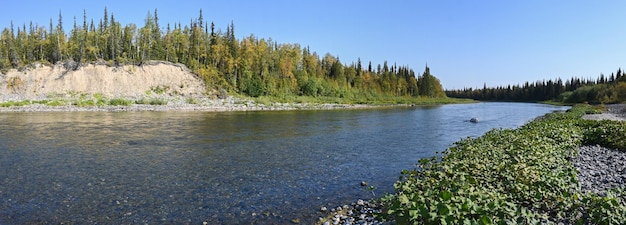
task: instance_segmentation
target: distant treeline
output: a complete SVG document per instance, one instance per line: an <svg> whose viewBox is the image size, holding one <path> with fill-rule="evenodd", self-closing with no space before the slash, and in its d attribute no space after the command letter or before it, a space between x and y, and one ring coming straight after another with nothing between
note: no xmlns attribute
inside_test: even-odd
<svg viewBox="0 0 626 225"><path fill-rule="evenodd" d="M564 82L560 78L555 80L539 81L532 83L527 82L523 85L512 85L493 87L487 87L486 85L481 89L466 88L461 90L447 90L446 95L450 97L461 98L467 98L485 101L519 101L528 102L555 101L567 103L580 103L584 102L593 103L618 103L626 101L626 79L620 67L616 73L613 73L608 77L602 74L596 79L590 79L572 78Z"/></svg>
<svg viewBox="0 0 626 225"><path fill-rule="evenodd" d="M342 97L362 95L445 97L440 81L431 75L428 66L422 74L417 74L409 67L385 63L372 66L371 62L363 66L361 60L347 64L342 63L338 57L328 54L321 57L315 52L298 44L280 44L270 39L260 39L252 35L239 40L235 36L235 27L233 23L227 26L226 33L216 29L214 24L205 20L200 9L199 17L184 25L180 23L162 25L156 10L146 16L145 23L141 28L132 23L123 26L115 18L113 13L109 14L105 7L103 17L96 23L84 13L82 20L75 17L71 28L67 35L60 12L56 25L51 18L48 28L32 23L5 28L0 35L0 73L12 68L23 68L34 63L54 64L70 62L76 69L82 63L104 61L111 65L140 64L148 60L161 60L184 64L205 80L209 87L216 89L222 88L234 92L252 96L283 96L296 95Z"/></svg>

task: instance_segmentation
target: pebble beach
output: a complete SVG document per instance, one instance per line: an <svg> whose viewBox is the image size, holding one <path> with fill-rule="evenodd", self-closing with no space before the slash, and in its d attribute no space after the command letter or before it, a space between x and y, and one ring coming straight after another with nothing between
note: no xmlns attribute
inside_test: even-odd
<svg viewBox="0 0 626 225"><path fill-rule="evenodd" d="M216 112L239 111L268 111L291 110L321 110L344 109L353 109L379 107L381 106L358 104L329 104L307 103L273 103L265 104L246 99L229 96L223 99L207 97L204 96L189 98L178 96L158 96L150 98L134 97L121 98L133 102L148 101L156 99L166 104L141 104L119 105L83 106L79 106L72 103L76 99L63 99L65 104L57 106L52 106L49 104L36 103L43 100L50 101L56 101L47 99L37 100L27 100L19 98L8 98L0 99L0 103L5 102L9 102L32 101L33 103L21 106L16 106L0 107L0 112L102 112L150 111L201 111Z"/></svg>

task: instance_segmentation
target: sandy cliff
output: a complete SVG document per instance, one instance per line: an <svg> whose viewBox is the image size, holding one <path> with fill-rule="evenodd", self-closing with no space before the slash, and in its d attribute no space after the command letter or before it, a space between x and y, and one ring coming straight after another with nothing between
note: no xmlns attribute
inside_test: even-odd
<svg viewBox="0 0 626 225"><path fill-rule="evenodd" d="M5 74L0 74L0 96L6 97L23 100L48 98L54 96L72 94L101 94L106 97L136 97L156 92L163 94L168 94L186 96L200 96L205 94L206 88L203 81L182 64L175 64L167 62L148 62L141 65L109 66L102 64L86 64L79 67L75 70L61 64L50 66L36 64L22 70L11 69Z"/></svg>

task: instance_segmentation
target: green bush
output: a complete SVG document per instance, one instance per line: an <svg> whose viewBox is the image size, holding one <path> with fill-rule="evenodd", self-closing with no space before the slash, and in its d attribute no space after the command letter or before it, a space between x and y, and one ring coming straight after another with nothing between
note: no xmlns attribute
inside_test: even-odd
<svg viewBox="0 0 626 225"><path fill-rule="evenodd" d="M622 121L614 121L604 120L602 121L586 121L581 123L585 124L585 143L591 145L596 144L611 148L618 149L626 152L626 122Z"/></svg>
<svg viewBox="0 0 626 225"><path fill-rule="evenodd" d="M116 98L114 99L109 100L109 105L116 106L129 106L133 104L133 101L125 99Z"/></svg>
<svg viewBox="0 0 626 225"><path fill-rule="evenodd" d="M264 95L265 95L266 89L265 85L261 79L257 77L255 77L255 78L247 80L245 86L244 93L252 97L258 97Z"/></svg>
<svg viewBox="0 0 626 225"><path fill-rule="evenodd" d="M151 99L149 103L151 105L167 105L168 101L164 99L156 98L155 99Z"/></svg>
<svg viewBox="0 0 626 225"><path fill-rule="evenodd" d="M156 98L150 99L143 98L135 101L136 104L151 105L167 105L168 101L164 99L158 98Z"/></svg>
<svg viewBox="0 0 626 225"><path fill-rule="evenodd" d="M141 98L143 99L139 99L135 101L135 104L140 104L145 105L150 104L150 101L147 99L145 98Z"/></svg>
<svg viewBox="0 0 626 225"><path fill-rule="evenodd" d="M197 99L190 97L186 99L186 103L189 104L199 104L199 101Z"/></svg>
<svg viewBox="0 0 626 225"><path fill-rule="evenodd" d="M23 100L25 101L18 101L20 102L12 101L11 101L0 103L0 107L4 107L19 106L23 106L31 104L31 102L27 100Z"/></svg>

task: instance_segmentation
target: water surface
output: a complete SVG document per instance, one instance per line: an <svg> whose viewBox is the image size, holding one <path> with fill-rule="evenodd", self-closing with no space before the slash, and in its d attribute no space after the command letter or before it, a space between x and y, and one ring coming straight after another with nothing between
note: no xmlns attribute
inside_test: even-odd
<svg viewBox="0 0 626 225"><path fill-rule="evenodd" d="M563 108L536 104L510 103L480 103L472 104L403 108L321 111L251 112L80 112L0 113L0 224L67 223L90 224L127 224L150 223L200 224L204 221L223 224L260 223L287 223L296 218L308 224L321 215L316 211L323 206L331 207L373 197L371 192L360 186L362 180L375 187L376 197L393 190L393 182L397 180L401 170L413 168L419 158L432 156L464 137L478 136L495 127L515 128L540 115ZM467 122L472 117L480 118L477 124Z"/></svg>

